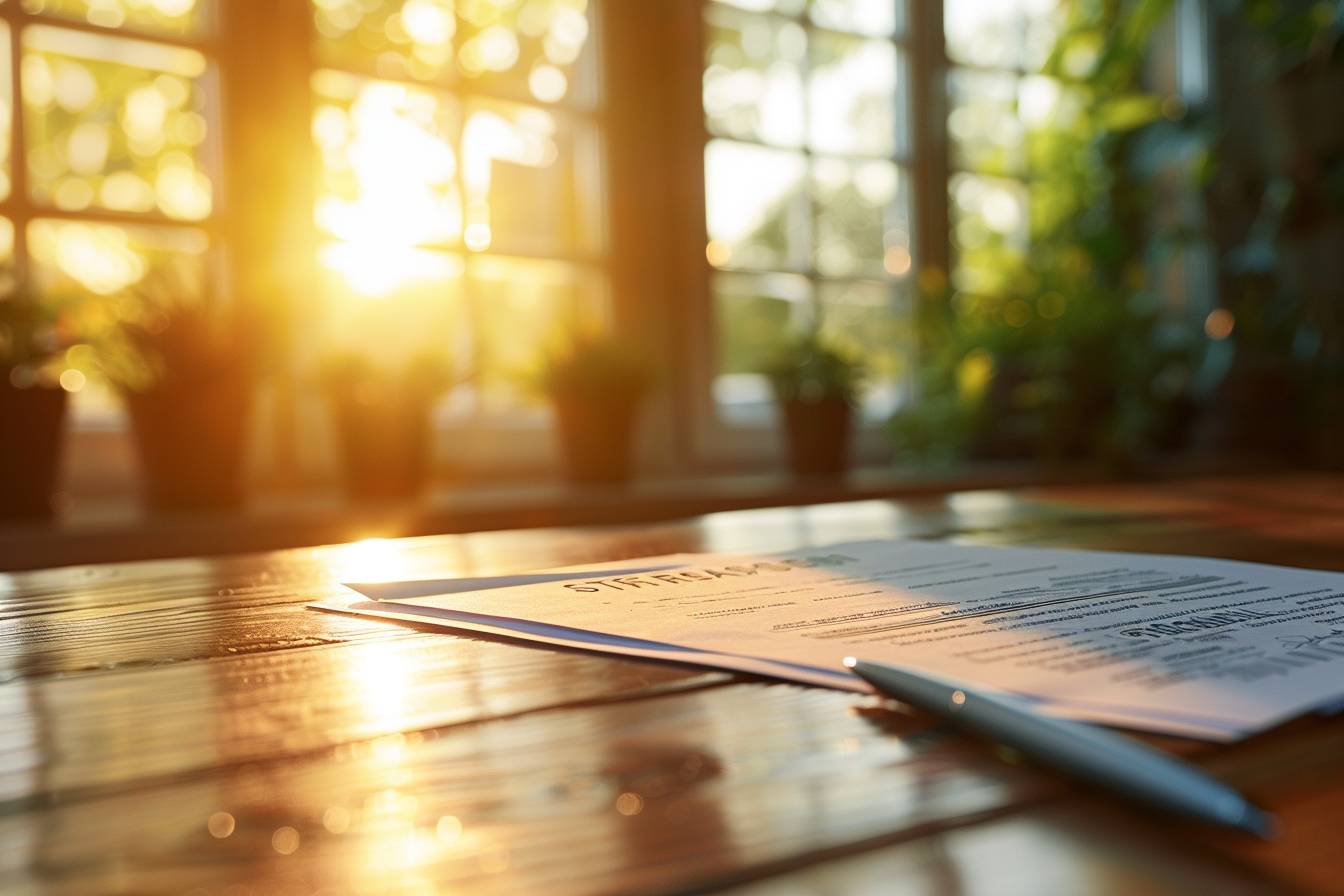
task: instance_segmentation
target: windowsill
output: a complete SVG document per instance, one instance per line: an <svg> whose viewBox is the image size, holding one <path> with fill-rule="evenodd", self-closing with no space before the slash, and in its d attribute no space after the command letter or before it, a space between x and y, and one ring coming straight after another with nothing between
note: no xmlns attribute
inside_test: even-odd
<svg viewBox="0 0 1344 896"><path fill-rule="evenodd" d="M650 479L622 488L576 487L554 482L438 488L420 499L384 504L352 505L336 494L256 499L240 510L173 515L146 514L129 498L111 498L58 515L54 521L0 526L0 570L18 570L82 564L224 554L339 543L374 537L393 537L539 527L649 523L737 509L937 495L957 491L1113 480L1104 470L1087 467L1052 468L1017 463L968 467L940 473L864 469L838 479L795 480L781 473ZM1211 472L1211 465L1180 462L1146 472L1155 477Z"/></svg>

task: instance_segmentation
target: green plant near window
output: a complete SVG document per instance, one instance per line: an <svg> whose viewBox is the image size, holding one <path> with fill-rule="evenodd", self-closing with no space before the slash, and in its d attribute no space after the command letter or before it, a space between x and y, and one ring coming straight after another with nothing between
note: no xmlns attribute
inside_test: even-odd
<svg viewBox="0 0 1344 896"><path fill-rule="evenodd" d="M534 384L539 391L553 399L572 397L597 399L607 396L641 396L653 383L653 369L649 362L637 349L618 337L581 333L565 340L545 353L534 377Z"/></svg>
<svg viewBox="0 0 1344 896"><path fill-rule="evenodd" d="M848 467L854 413L868 369L861 357L826 335L818 321L812 327L785 340L764 368L777 402L789 467L794 476L805 477L842 475Z"/></svg>
<svg viewBox="0 0 1344 896"><path fill-rule="evenodd" d="M0 503L0 520L46 517L52 510L67 395L56 383L63 351L69 339L64 303L41 299L19 285L0 297L0 480L5 494Z"/></svg>
<svg viewBox="0 0 1344 896"><path fill-rule="evenodd" d="M573 324L556 345L543 355L531 379L534 387L549 399L555 414L566 478L572 483L618 485L633 477L640 406L655 382L655 368L637 348L617 335L598 333Z"/></svg>
<svg viewBox="0 0 1344 896"><path fill-rule="evenodd" d="M1203 156L1199 135L1183 122L1183 104L1145 89L1143 75L1150 38L1171 9L1171 0L1129 0L1105 4L1066 0L1058 8L1063 28L1041 73L1053 79L1062 93L1056 117L1025 135L1030 248L1026 251L995 235L961 253L961 266L982 274L973 287L954 290L940 271L924 272L918 316L922 363L919 402L891 423L901 457L948 461L966 457L1088 458L1127 465L1178 443L1200 380L1203 344L1200 313L1173 307L1151 275L1191 235L1180 225L1153 230L1153 210L1158 204L1160 175L1187 181Z"/></svg>
<svg viewBox="0 0 1344 896"><path fill-rule="evenodd" d="M182 269L165 268L150 275L119 301L126 313L116 326L99 338L99 364L108 381L117 389L128 411L141 464L145 503L150 509L171 511L233 507L244 500L247 446L260 363L258 327L249 311L240 304L207 301Z"/></svg>
<svg viewBox="0 0 1344 896"><path fill-rule="evenodd" d="M448 352L424 349L400 363L376 361L363 352L348 350L330 355L323 364L320 376L322 390L333 416L346 494L354 500L387 500L412 498L425 490L434 472L433 443L431 416L434 404L458 379Z"/></svg>
<svg viewBox="0 0 1344 896"><path fill-rule="evenodd" d="M774 353L763 368L779 401L813 401L825 398L839 398L851 404L856 402L866 374L865 366L860 358L829 340L816 328L788 338Z"/></svg>
<svg viewBox="0 0 1344 896"><path fill-rule="evenodd" d="M41 300L25 289L17 288L0 297L0 369L11 382L18 380L14 385L35 383L42 379L50 379L51 363L63 346L61 331L62 318L59 304Z"/></svg>

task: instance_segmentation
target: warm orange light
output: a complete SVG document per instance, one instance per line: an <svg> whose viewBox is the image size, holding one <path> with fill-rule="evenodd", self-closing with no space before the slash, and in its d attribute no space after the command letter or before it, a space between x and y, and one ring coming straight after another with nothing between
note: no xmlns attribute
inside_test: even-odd
<svg viewBox="0 0 1344 896"><path fill-rule="evenodd" d="M334 98L316 109L312 129L325 166L349 186L343 195L323 195L316 207L317 223L338 241L322 251L320 260L327 269L339 273L353 291L368 297L386 296L412 281L439 274L454 276L461 271L429 271L432 255L416 247L461 242L469 251L484 252L494 244L490 200L495 163L502 162L543 169L556 163L559 153L554 137L558 125L550 113L536 108L511 112L492 108L473 111L463 125L459 152L439 121L447 111L437 96L406 85L362 80L334 72L321 72L314 81L319 93ZM542 92L557 89L542 77ZM336 97L352 97L344 107Z"/></svg>
<svg viewBox="0 0 1344 896"><path fill-rule="evenodd" d="M912 264L912 259L908 250L901 246L894 246L887 249L884 257L884 266L887 272L894 276L902 276L910 271Z"/></svg>
<svg viewBox="0 0 1344 896"><path fill-rule="evenodd" d="M403 85L380 82L362 82L332 73L323 73L317 82L320 93L355 95L347 110L333 103L320 105L314 115L313 132L325 166L353 185L352 195L324 196L317 202L316 217L319 225L351 249L337 256L324 252L322 262L330 269L341 273L353 289L367 295L384 295L413 273L395 264L406 251L418 245L453 241L460 236L462 224L456 177L458 161L454 146L438 130L434 119L440 103L433 95Z"/></svg>
<svg viewBox="0 0 1344 896"><path fill-rule="evenodd" d="M60 374L59 381L61 387L66 391L72 393L80 392L86 384L87 379L85 374L79 370L71 368L65 370Z"/></svg>
<svg viewBox="0 0 1344 896"><path fill-rule="evenodd" d="M229 812L219 811L212 814L207 820L207 828L212 837L219 839L224 839L232 835L236 827L235 818Z"/></svg>
<svg viewBox="0 0 1344 896"><path fill-rule="evenodd" d="M1210 312L1205 319L1204 328L1207 336L1211 339L1217 341L1223 340L1230 336L1235 326L1235 318L1231 311L1224 308L1219 308Z"/></svg>
<svg viewBox="0 0 1344 896"><path fill-rule="evenodd" d="M419 44L434 45L444 44L451 39L455 31L455 22L451 7L445 7L431 0L409 0L402 8L400 15L401 25L412 40Z"/></svg>
<svg viewBox="0 0 1344 896"><path fill-rule="evenodd" d="M282 855L290 855L297 851L300 845L301 839L299 832L295 828L288 826L283 826L276 829L272 835L271 844L274 851Z"/></svg>
<svg viewBox="0 0 1344 896"><path fill-rule="evenodd" d="M452 845L461 837L463 829L462 822L455 816L447 815L439 818L436 825L436 836L446 845Z"/></svg>
<svg viewBox="0 0 1344 896"><path fill-rule="evenodd" d="M535 98L543 102L556 102L563 98L568 88L568 81L564 73L557 67L550 65L539 65L532 70L529 76L529 90Z"/></svg>
<svg viewBox="0 0 1344 896"><path fill-rule="evenodd" d="M715 267L721 267L727 264L731 257L731 248L723 241L710 239L707 244L705 252L708 262Z"/></svg>

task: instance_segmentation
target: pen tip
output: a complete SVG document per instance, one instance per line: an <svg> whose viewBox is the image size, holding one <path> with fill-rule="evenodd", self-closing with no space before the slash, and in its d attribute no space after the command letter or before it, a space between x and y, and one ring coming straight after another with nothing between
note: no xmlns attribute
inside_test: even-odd
<svg viewBox="0 0 1344 896"><path fill-rule="evenodd" d="M856 668L858 661L855 657L847 656L842 661L843 665L851 670Z"/></svg>

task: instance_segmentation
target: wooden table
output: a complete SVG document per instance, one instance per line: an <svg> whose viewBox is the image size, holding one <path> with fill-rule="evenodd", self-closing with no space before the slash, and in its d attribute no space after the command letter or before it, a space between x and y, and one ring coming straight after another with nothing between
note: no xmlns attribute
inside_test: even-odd
<svg viewBox="0 0 1344 896"><path fill-rule="evenodd" d="M1090 794L872 698L674 665L627 661L322 613L303 606L353 579L485 574L683 550L784 549L849 539L887 536L1179 552L1344 570L1344 476L1304 475L999 492L715 514L675 524L443 536L229 557L65 568L0 577L0 890L19 893L254 894L671 892L822 893L1344 892L1344 719L1309 717L1227 748L1157 737L1153 742L1195 758L1280 813L1286 830L1272 845L1183 823Z"/></svg>

